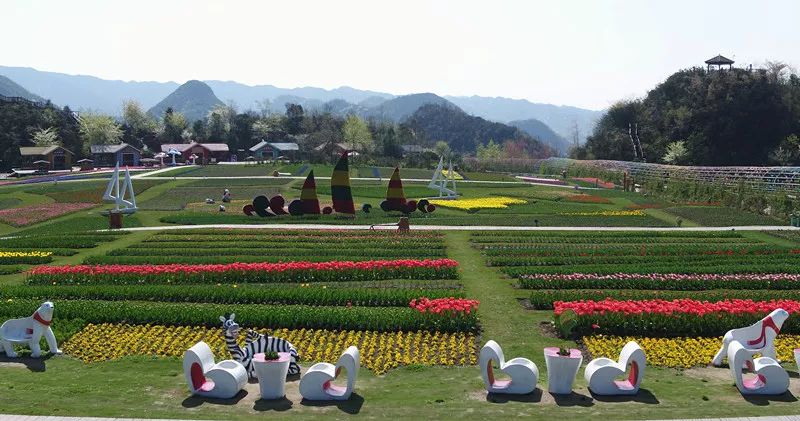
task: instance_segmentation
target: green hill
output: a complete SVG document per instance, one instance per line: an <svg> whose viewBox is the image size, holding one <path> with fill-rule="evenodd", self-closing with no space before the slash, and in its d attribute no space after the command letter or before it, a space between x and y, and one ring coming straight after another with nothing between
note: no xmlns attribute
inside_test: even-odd
<svg viewBox="0 0 800 421"><path fill-rule="evenodd" d="M159 119L170 106L176 112L181 112L189 123L199 120L204 119L215 106L224 104L216 96L208 85L200 81L194 80L190 80L177 88L177 89L150 109L148 113Z"/></svg>

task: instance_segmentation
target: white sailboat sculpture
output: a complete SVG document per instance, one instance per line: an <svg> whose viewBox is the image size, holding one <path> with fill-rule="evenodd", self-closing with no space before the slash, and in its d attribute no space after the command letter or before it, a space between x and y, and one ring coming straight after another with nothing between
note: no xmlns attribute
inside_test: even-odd
<svg viewBox="0 0 800 421"><path fill-rule="evenodd" d="M118 162L103 196L103 200L115 202L115 208L109 212L114 213L131 214L137 211L135 196L130 175L126 166L125 177L122 183L119 177L119 164ZM130 197L128 200L125 197L128 192Z"/></svg>
<svg viewBox="0 0 800 421"><path fill-rule="evenodd" d="M452 161L450 161L447 176L444 175L443 170L443 159L441 157L438 165L428 186L430 188L439 191L439 198L450 199L456 199L457 197L456 185L452 165ZM452 182L452 188L448 188L448 183Z"/></svg>

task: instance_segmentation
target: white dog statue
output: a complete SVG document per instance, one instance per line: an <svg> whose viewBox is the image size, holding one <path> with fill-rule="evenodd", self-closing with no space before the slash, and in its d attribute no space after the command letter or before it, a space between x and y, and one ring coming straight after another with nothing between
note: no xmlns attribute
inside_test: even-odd
<svg viewBox="0 0 800 421"><path fill-rule="evenodd" d="M778 308L761 320L750 326L742 328L730 330L724 336L722 345L712 361L713 366L720 366L723 362L723 358L727 356L729 344L734 341L740 342L744 349L752 353L759 353L763 356L777 360L774 344L775 339L779 333L783 324L789 318L789 314L785 309Z"/></svg>
<svg viewBox="0 0 800 421"><path fill-rule="evenodd" d="M0 327L0 342L2 342L2 347L7 356L12 358L17 357L12 345L27 345L31 350L31 356L37 358L41 356L40 339L44 336L48 345L50 352L54 354L61 354L54 334L50 326L52 319L54 310L54 306L52 302L45 302L35 311L31 317L7 320Z"/></svg>

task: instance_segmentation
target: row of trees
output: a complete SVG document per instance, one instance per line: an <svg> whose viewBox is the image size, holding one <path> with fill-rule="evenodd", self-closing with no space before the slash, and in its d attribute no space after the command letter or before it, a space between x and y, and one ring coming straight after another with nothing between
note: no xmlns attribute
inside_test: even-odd
<svg viewBox="0 0 800 421"><path fill-rule="evenodd" d="M641 160L643 155L645 161L685 165L791 165L800 163L800 79L786 63L768 62L763 70L736 69L708 71L700 67L679 71L649 92L645 98L621 101L613 105L598 123L584 146L573 150L571 156L581 159ZM642 151L637 150L635 142L637 129Z"/></svg>

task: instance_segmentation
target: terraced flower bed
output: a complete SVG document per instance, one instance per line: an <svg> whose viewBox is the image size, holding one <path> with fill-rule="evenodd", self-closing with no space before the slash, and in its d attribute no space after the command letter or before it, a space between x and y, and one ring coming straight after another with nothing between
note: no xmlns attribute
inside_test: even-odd
<svg viewBox="0 0 800 421"><path fill-rule="evenodd" d="M506 274L515 278L517 287L529 290L529 309L552 310L555 327L569 336L582 336L593 357L606 356L615 358L624 343L622 337L637 336L655 366L686 367L708 363L721 342L717 337L728 330L752 324L776 308L782 308L794 314L800 311L800 257L797 248L764 241L736 232L692 232L498 233L472 233L472 244L485 256L487 265L499 267ZM782 334L800 334L800 325L791 318L783 325ZM795 345L798 340L794 336L788 343Z"/></svg>
<svg viewBox="0 0 800 421"><path fill-rule="evenodd" d="M278 329L272 334L291 340L305 358L330 357L352 343L362 346L363 365L379 373L404 364L474 364L476 357L475 335L480 331L476 311L480 303L465 297L458 280L458 262L447 259L442 235L429 233L398 234L393 232L190 230L156 233L135 244L87 259L96 265L38 266L27 272L27 285L0 287L0 297L4 302L0 316L17 317L26 315L41 299L57 299L59 320L78 328L62 334L66 352L89 362L132 355L180 356L193 343L203 338L218 347L223 343L218 316L234 313L243 327ZM129 338L130 346L118 346L115 334ZM112 344L109 353L102 352L107 342ZM112 261L129 264L108 264Z"/></svg>

